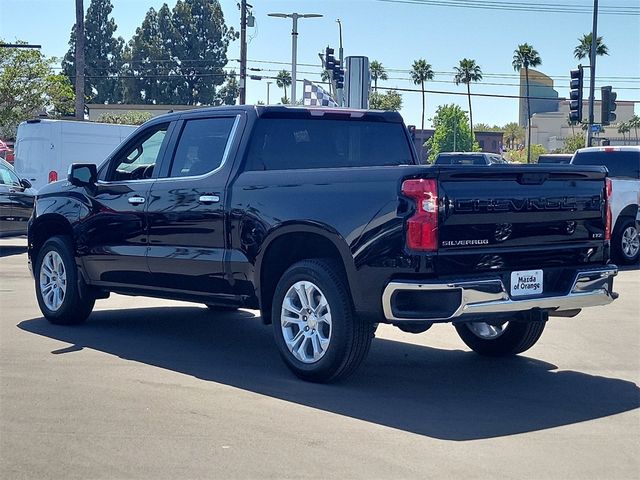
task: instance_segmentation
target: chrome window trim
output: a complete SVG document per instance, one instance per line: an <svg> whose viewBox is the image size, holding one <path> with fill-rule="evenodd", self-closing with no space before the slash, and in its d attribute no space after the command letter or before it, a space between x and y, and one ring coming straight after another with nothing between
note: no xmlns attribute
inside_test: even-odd
<svg viewBox="0 0 640 480"><path fill-rule="evenodd" d="M236 114L235 119L227 140L220 165L213 170L201 175L193 176L170 176L153 179L158 182L172 180L170 181L183 180L198 180L206 178L220 171L226 164L231 148L231 147L235 140L241 116L240 114ZM185 125L192 120L207 120L219 118L230 118L227 116L218 116L216 117L209 117L185 119ZM179 144L180 139L179 137L176 143L176 149Z"/></svg>

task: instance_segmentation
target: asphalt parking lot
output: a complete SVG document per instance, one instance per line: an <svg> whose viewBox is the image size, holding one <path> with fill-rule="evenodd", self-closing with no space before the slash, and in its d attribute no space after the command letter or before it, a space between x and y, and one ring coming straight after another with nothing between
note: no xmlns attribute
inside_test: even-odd
<svg viewBox="0 0 640 480"><path fill-rule="evenodd" d="M621 297L610 306L589 309L573 319L552 319L539 343L525 355L507 360L484 359L468 351L450 326L440 325L419 336L385 326L380 327L368 358L357 374L339 385L306 384L292 376L278 357L269 328L262 325L256 311L214 314L199 305L116 295L99 302L88 323L78 328L48 325L38 310L26 262L25 239L0 239L0 478L183 478L425 478L640 479L640 269L627 269L619 274L615 286Z"/></svg>

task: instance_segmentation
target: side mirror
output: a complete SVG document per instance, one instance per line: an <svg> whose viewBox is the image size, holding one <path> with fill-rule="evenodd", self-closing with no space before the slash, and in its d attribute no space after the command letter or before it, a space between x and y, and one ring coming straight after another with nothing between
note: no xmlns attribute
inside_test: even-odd
<svg viewBox="0 0 640 480"><path fill-rule="evenodd" d="M69 166L68 180L72 185L79 186L93 186L97 181L97 166L94 164L73 164Z"/></svg>
<svg viewBox="0 0 640 480"><path fill-rule="evenodd" d="M20 180L20 184L24 189L32 188L32 185L30 181L26 179L22 179Z"/></svg>

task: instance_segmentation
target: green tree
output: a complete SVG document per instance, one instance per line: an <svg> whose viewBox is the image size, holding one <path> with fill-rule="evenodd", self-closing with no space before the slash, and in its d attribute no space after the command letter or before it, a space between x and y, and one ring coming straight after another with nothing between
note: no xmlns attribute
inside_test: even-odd
<svg viewBox="0 0 640 480"><path fill-rule="evenodd" d="M525 133L523 128L519 124L515 122L507 123L503 128L504 132L503 139L505 145L510 149L514 149L518 143L524 140Z"/></svg>
<svg viewBox="0 0 640 480"><path fill-rule="evenodd" d="M583 133L578 133L571 136L565 139L564 145L559 153L567 153L571 154L575 153L578 149L583 148L585 144L585 137Z"/></svg>
<svg viewBox="0 0 640 480"><path fill-rule="evenodd" d="M632 128L633 128L635 132L636 142L637 143L639 138L638 137L638 130L640 127L640 116L636 115L635 115L628 121L628 125Z"/></svg>
<svg viewBox="0 0 640 480"><path fill-rule="evenodd" d="M380 80L387 80L388 76L384 67L381 62L375 60L370 63L370 69L371 77L374 82L374 92L377 92L377 82L380 78Z"/></svg>
<svg viewBox="0 0 640 480"><path fill-rule="evenodd" d="M618 126L617 133L622 134L623 142L626 146L627 142L626 135L628 132L630 135L631 127L628 122L620 122ZM629 134L629 138L630 140L630 136Z"/></svg>
<svg viewBox="0 0 640 480"><path fill-rule="evenodd" d="M122 100L122 89L118 82L117 76L121 73L124 41L121 37L114 37L117 27L114 19L110 17L113 7L111 0L91 0L85 19L85 97L89 102L98 103L114 103ZM73 85L75 85L75 40L76 34L74 25L71 32L69 43L70 47L62 62L63 73L68 76Z"/></svg>
<svg viewBox="0 0 640 480"><path fill-rule="evenodd" d="M54 118L73 116L75 112L75 93L72 85L68 77L62 72L57 74L49 74L46 78L46 82L47 86L45 95L47 100L47 111L48 115Z"/></svg>
<svg viewBox="0 0 640 480"><path fill-rule="evenodd" d="M477 131L486 132L491 131L500 132L504 131L504 128L497 125L490 126L489 124L483 123L475 123L477 124L474 124L473 132Z"/></svg>
<svg viewBox="0 0 640 480"><path fill-rule="evenodd" d="M216 95L216 105L235 105L237 99L239 95L239 85L235 71L231 71L227 76L226 82L219 90Z"/></svg>
<svg viewBox="0 0 640 480"><path fill-rule="evenodd" d="M465 112L457 105L452 104L439 106L432 121L435 129L434 135L424 144L429 151L429 161L433 162L439 153L443 152L462 151L474 151L479 150L478 144L473 139L469 125L469 120Z"/></svg>
<svg viewBox="0 0 640 480"><path fill-rule="evenodd" d="M590 58L590 55L592 43L592 33L583 34L582 38L578 39L578 44L574 50L574 57L578 59ZM609 55L608 48L603 42L603 37L599 36L596 42L596 55L600 56Z"/></svg>
<svg viewBox="0 0 640 480"><path fill-rule="evenodd" d="M402 107L402 98L401 94L394 90L388 90L384 95L376 92L372 92L369 97L369 108L378 110L399 111Z"/></svg>
<svg viewBox="0 0 640 480"><path fill-rule="evenodd" d="M229 43L237 38L235 31L226 26L222 9L218 0L178 0L172 11L169 49L171 57L177 61L172 67L177 78L176 99L179 103L191 105L212 104L215 98L216 86L222 85L227 77L223 69L227 63L227 50Z"/></svg>
<svg viewBox="0 0 640 480"><path fill-rule="evenodd" d="M130 125L140 125L152 118L152 115L148 112L132 111L121 113L103 113L98 117L97 122L102 123L106 123Z"/></svg>
<svg viewBox="0 0 640 480"><path fill-rule="evenodd" d="M7 138L14 138L18 124L41 112L45 111L47 107L47 91L49 84L47 79L51 72L50 67L50 60L44 57L40 51L34 49L0 48L0 136ZM19 41L15 43L26 43Z"/></svg>
<svg viewBox="0 0 640 480"><path fill-rule="evenodd" d="M530 97L529 70L530 67L536 67L542 63L540 56L536 50L532 46L527 43L519 45L515 51L512 63L513 69L519 72L524 68L525 72L526 86L527 114L528 127L527 154L527 160L529 164L531 160L531 120Z"/></svg>
<svg viewBox="0 0 640 480"><path fill-rule="evenodd" d="M461 83L466 84L467 88L469 111L470 126L472 135L473 137L473 128L472 105L470 87L471 82L478 82L482 80L482 72L480 67L476 64L475 60L465 58L459 61L459 65L454 67L455 72L454 79L455 84L458 85Z"/></svg>
<svg viewBox="0 0 640 480"><path fill-rule="evenodd" d="M291 85L292 81L291 74L285 70L281 70L276 76L276 83L279 88L283 88L284 92L284 97L281 99L283 104L289 103L287 96L287 87Z"/></svg>
<svg viewBox="0 0 640 480"><path fill-rule="evenodd" d="M506 156L510 161L520 163L528 163L528 153L524 150L514 150L507 152ZM542 145L534 144L531 149L531 155L532 163L537 163L539 156L548 152L546 150Z"/></svg>
<svg viewBox="0 0 640 480"><path fill-rule="evenodd" d="M424 82L433 79L434 75L432 68L432 66L423 59L419 59L414 62L410 73L413 83L421 86L422 100L422 106L421 129L424 130L425 104L425 93Z"/></svg>

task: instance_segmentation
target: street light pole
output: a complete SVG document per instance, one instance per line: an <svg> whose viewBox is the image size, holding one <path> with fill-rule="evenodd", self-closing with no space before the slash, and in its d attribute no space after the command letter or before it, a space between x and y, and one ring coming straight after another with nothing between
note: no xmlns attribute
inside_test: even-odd
<svg viewBox="0 0 640 480"><path fill-rule="evenodd" d="M595 84L596 70L597 36L598 0L594 0L593 22L592 37L590 56L590 83L588 129L586 143L586 147L591 147L591 145L593 134L592 129L594 122Z"/></svg>
<svg viewBox="0 0 640 480"><path fill-rule="evenodd" d="M266 82L267 86L267 92L266 101L266 105L270 105L270 86L273 82L268 81Z"/></svg>
<svg viewBox="0 0 640 480"><path fill-rule="evenodd" d="M342 24L340 19L335 19L339 26L339 57L341 68L345 69L344 62L343 46L342 33ZM344 90L340 89L336 93L338 97L337 99L340 106L343 106L344 101L343 100L343 94Z"/></svg>
<svg viewBox="0 0 640 480"><path fill-rule="evenodd" d="M282 18L292 18L292 67L291 76L292 80L291 89L291 95L290 104L295 106L296 100L296 85L297 77L296 73L297 69L297 35L298 37L297 24L299 18L318 18L324 16L320 14L300 14L295 12L290 14L278 13L269 13L268 16Z"/></svg>

